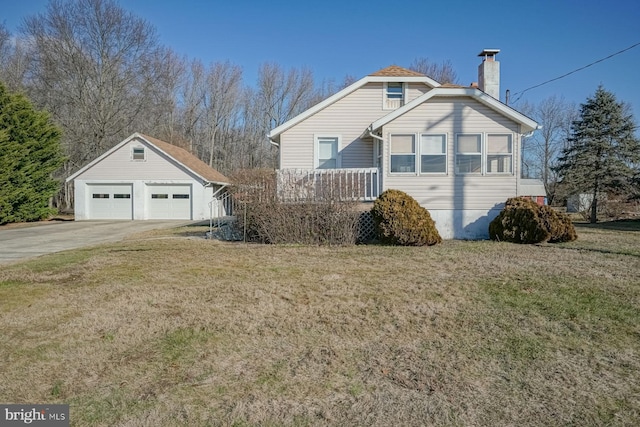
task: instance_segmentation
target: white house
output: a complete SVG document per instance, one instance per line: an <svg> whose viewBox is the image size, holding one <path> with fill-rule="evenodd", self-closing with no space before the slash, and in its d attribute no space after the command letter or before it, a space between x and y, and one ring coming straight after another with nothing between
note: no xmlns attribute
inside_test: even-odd
<svg viewBox="0 0 640 427"><path fill-rule="evenodd" d="M197 220L210 218L210 212L218 212L217 207L212 208L211 204L214 194L221 192L230 183L227 178L182 148L142 134L135 133L72 175L66 180L74 182L75 220L112 219L142 220L153 219L174 219Z"/></svg>
<svg viewBox="0 0 640 427"><path fill-rule="evenodd" d="M271 131L269 137L271 142L279 147L280 181L308 182L335 173L352 175L352 182L364 183L358 196L363 200L373 200L385 189L398 189L408 193L430 212L443 238L488 238L488 224L498 214L507 198L518 196L533 196L541 200L545 195L541 182L520 179L521 140L523 136L536 130L537 122L499 101L499 63L494 59L499 50L487 49L480 54L479 83L466 87L439 83L422 74L395 66L388 67L363 78Z"/></svg>

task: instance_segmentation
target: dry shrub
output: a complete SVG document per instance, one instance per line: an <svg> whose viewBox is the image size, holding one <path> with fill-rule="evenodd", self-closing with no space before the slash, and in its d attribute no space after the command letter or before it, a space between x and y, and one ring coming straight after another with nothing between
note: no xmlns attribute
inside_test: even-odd
<svg viewBox="0 0 640 427"><path fill-rule="evenodd" d="M515 243L530 244L546 242L552 243L572 241L577 239L576 231L568 215L556 211L548 206L541 206L528 199L516 197L508 199L503 210L489 225L489 235L492 240L505 241Z"/></svg>
<svg viewBox="0 0 640 427"><path fill-rule="evenodd" d="M421 206L417 201L407 194L399 190L386 190L376 200L371 211L376 227L380 241L387 244L410 246L416 246L433 245L443 241L437 230L428 210Z"/></svg>
<svg viewBox="0 0 640 427"><path fill-rule="evenodd" d="M250 170L237 173L232 177L234 184L231 190L234 196L235 212L238 219L236 223L238 228L246 233L247 239L254 242L277 244L288 243L309 244L340 245L356 243L358 236L359 213L356 208L356 201L347 199L341 195L349 193L338 186L343 184L336 180L326 180L312 191L296 192L297 197L285 197L278 184L276 172L271 170ZM287 195L294 194L287 191Z"/></svg>

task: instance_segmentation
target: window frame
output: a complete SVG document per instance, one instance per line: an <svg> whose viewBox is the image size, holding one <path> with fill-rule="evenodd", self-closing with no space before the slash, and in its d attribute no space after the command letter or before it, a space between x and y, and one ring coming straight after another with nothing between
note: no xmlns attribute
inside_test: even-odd
<svg viewBox="0 0 640 427"><path fill-rule="evenodd" d="M485 173L488 175L514 175L514 141L513 134L507 133L487 133L485 138L486 142L485 155ZM496 152L489 152L489 140L491 136L507 136L510 150L507 154ZM510 170L506 172L495 171L489 171L489 156L497 156L510 157L510 163L509 161Z"/></svg>
<svg viewBox="0 0 640 427"><path fill-rule="evenodd" d="M383 84L382 110L394 110L405 105L406 101L406 96L407 86L406 82L398 81L388 81ZM399 84L400 86L400 98L390 98L390 95L395 95L395 92L389 92L389 83L394 85ZM399 100L399 106L390 106L388 102L393 100Z"/></svg>
<svg viewBox="0 0 640 427"><path fill-rule="evenodd" d="M448 162L449 158L448 153L449 149L448 144L447 133L420 133L418 138L420 138L418 147L417 161L419 168L417 168L419 175L448 175ZM444 152L439 154L431 153L424 154L422 148L422 137L442 137L442 141L444 145ZM422 156L444 156L444 171L430 172L426 172L422 170Z"/></svg>
<svg viewBox="0 0 640 427"><path fill-rule="evenodd" d="M464 132L464 133L455 133L454 150L454 171L456 175L484 175L484 137L483 133ZM462 136L479 136L479 145L480 151L472 153L463 153L459 152L459 138ZM463 172L459 171L458 161L461 156L478 156L480 159L480 170L477 172Z"/></svg>
<svg viewBox="0 0 640 427"><path fill-rule="evenodd" d="M131 160L140 162L141 161L146 161L146 151L147 151L144 146L132 146L131 149ZM136 150L142 150L142 158L136 158Z"/></svg>
<svg viewBox="0 0 640 427"><path fill-rule="evenodd" d="M398 175L417 175L417 162L418 156L417 149L418 147L416 142L417 138L415 133L390 133L389 136L389 174ZM393 153L393 136L411 136L413 140L413 153ZM414 159L413 164L413 171L393 171L392 166L393 162L392 159L394 155L399 156L413 155Z"/></svg>
<svg viewBox="0 0 640 427"><path fill-rule="evenodd" d="M314 169L338 169L342 167L341 161L342 147L342 139L341 135L337 134L314 134ZM336 164L334 168L320 168L320 140L328 140L333 138L336 142Z"/></svg>

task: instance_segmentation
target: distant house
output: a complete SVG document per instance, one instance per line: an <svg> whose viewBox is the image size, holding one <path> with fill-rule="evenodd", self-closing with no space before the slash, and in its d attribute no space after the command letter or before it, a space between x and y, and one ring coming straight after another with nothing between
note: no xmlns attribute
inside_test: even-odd
<svg viewBox="0 0 640 427"><path fill-rule="evenodd" d="M282 185L322 181L323 177L340 174L360 184L357 197L363 200L373 200L385 189L399 189L408 193L430 212L441 235L446 238L488 238L488 224L498 214L507 198L517 196L545 197L541 181L520 179L521 140L522 136L535 131L537 122L499 101L499 62L494 59L499 50L484 50L479 68L479 83L466 87L439 83L422 74L393 65L368 75L294 118L271 130L269 137L271 142L279 147L279 180Z"/></svg>
<svg viewBox="0 0 640 427"><path fill-rule="evenodd" d="M136 220L161 219L174 219L197 220L210 218L210 212L219 212L210 205L214 194L219 193L230 183L226 177L183 149L163 141L139 133L135 133L69 177L67 181L74 181L75 211L75 220L111 219Z"/></svg>

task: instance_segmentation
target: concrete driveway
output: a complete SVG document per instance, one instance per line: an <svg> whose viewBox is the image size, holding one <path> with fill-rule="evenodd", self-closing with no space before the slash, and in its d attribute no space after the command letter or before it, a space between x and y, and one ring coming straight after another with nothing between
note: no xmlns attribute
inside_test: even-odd
<svg viewBox="0 0 640 427"><path fill-rule="evenodd" d="M35 257L45 254L121 240L131 234L155 229L177 227L201 222L202 221L166 220L151 220L147 221L76 221L37 223L31 224L21 227L0 228L0 265Z"/></svg>

